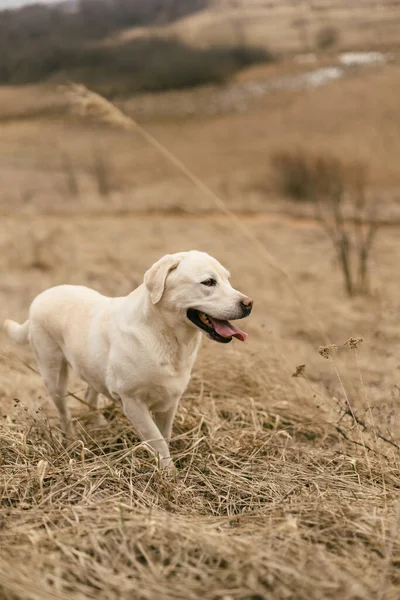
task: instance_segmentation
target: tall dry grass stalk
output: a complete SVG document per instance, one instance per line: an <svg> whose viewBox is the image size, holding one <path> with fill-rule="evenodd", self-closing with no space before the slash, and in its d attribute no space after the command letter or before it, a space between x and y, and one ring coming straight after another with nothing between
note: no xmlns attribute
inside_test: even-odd
<svg viewBox="0 0 400 600"><path fill-rule="evenodd" d="M99 94L95 93L81 84L71 84L67 86L62 86L62 90L66 95L72 109L81 116L96 120L127 131L136 131L159 153L176 168L212 202L216 208L228 217L235 227L251 245L254 249L256 259L261 261L264 266L266 264L282 277L303 311L317 326L325 343L329 343L328 337L322 324L316 315L302 297L289 274L286 270L267 249L263 243L256 237L250 227L232 211L224 200L213 191L198 177L172 152L136 121L122 112L119 108Z"/></svg>
<svg viewBox="0 0 400 600"><path fill-rule="evenodd" d="M70 157L67 152L61 152L61 167L65 175L66 191L69 196L75 198L79 197L80 191L78 178Z"/></svg>
<svg viewBox="0 0 400 600"><path fill-rule="evenodd" d="M91 171L93 178L96 183L98 194L105 199L108 198L112 190L112 186L110 174L110 166L105 157L103 149L100 147L95 147L93 150L93 162Z"/></svg>

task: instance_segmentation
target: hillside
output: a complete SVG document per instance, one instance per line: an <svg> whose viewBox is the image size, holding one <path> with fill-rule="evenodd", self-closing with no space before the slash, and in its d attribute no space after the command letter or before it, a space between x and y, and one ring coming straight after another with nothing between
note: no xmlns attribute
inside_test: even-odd
<svg viewBox="0 0 400 600"><path fill-rule="evenodd" d="M214 0L207 9L186 17L175 23L161 27L127 29L116 34L112 39L116 42L150 35L175 36L187 43L202 47L217 44L243 43L267 48L271 51L281 53L310 51L315 49L318 41L318 34L325 29L331 28L337 32L338 37L336 49L364 49L375 47L399 47L400 7L399 2L381 2L377 7L376 2L349 3L342 1L333 1L323 0L310 3L299 0L295 2L272 0L228 1Z"/></svg>

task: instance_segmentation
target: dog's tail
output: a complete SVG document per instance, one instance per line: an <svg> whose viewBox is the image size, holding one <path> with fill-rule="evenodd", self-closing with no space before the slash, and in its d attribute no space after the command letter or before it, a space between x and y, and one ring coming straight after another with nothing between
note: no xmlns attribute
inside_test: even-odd
<svg viewBox="0 0 400 600"><path fill-rule="evenodd" d="M10 338L16 343L20 345L27 344L29 340L29 320L25 321L26 323L20 324L15 321L11 320L6 320L3 325L4 328Z"/></svg>

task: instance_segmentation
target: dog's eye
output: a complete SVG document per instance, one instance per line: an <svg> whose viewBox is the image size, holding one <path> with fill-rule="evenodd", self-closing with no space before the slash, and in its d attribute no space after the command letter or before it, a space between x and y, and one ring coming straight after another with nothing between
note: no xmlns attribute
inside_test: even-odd
<svg viewBox="0 0 400 600"><path fill-rule="evenodd" d="M201 284L210 287L215 286L217 282L216 281L215 279L211 278L210 278L206 280L201 282Z"/></svg>

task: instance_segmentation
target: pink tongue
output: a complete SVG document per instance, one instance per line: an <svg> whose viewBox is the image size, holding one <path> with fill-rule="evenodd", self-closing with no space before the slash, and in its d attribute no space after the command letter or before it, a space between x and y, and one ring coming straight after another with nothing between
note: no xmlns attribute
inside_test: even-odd
<svg viewBox="0 0 400 600"><path fill-rule="evenodd" d="M210 317L215 330L218 334L225 338L234 337L244 342L247 338L248 334L242 331L234 326L228 321L220 320Z"/></svg>

